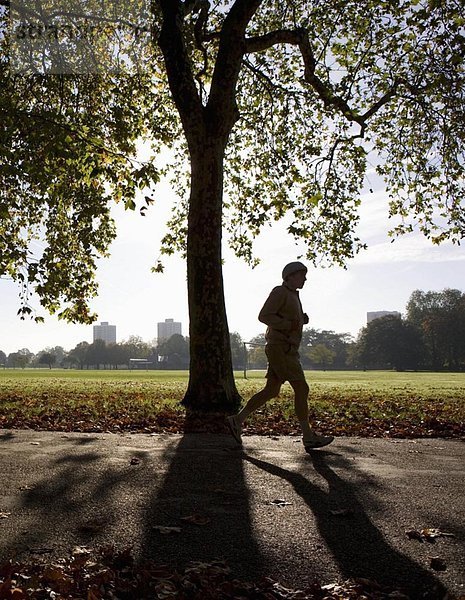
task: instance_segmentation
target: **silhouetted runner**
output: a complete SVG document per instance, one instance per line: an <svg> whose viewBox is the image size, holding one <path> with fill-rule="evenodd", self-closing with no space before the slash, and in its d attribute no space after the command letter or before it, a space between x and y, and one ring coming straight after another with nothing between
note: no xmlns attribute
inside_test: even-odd
<svg viewBox="0 0 465 600"><path fill-rule="evenodd" d="M241 436L242 425L249 415L269 401L278 396L282 385L285 381L289 382L294 392L295 411L303 433L303 444L306 451L323 447L331 443L335 437L318 435L309 425L308 397L309 389L301 364L298 350L302 336L302 327L310 321L303 311L298 292L306 283L307 267L297 260L286 265L282 272L283 283L272 290L261 310L258 317L261 322L267 325L265 350L268 360L267 381L265 387L253 396L237 414L226 418L232 434L238 443L242 443Z"/></svg>

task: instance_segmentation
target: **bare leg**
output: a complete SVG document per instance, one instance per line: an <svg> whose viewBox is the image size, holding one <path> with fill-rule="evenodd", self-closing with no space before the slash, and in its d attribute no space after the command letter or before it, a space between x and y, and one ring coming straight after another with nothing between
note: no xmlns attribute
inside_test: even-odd
<svg viewBox="0 0 465 600"><path fill-rule="evenodd" d="M298 380L289 382L294 391L295 399L294 398L295 412L301 426L304 442L314 438L316 434L312 430L310 427L309 420L308 401L309 387L305 380Z"/></svg>
<svg viewBox="0 0 465 600"><path fill-rule="evenodd" d="M308 396L309 388L307 383L303 380L290 381L290 383L295 393L295 411L300 423L303 434L303 440L304 446L307 452L317 448L321 448L328 445L334 440L334 436L327 436L317 435L316 432L311 429L308 417Z"/></svg>
<svg viewBox="0 0 465 600"><path fill-rule="evenodd" d="M267 382L264 388L249 399L247 403L236 416L238 422L242 425L249 415L264 405L270 400L278 396L281 388L281 382L273 377L268 377Z"/></svg>

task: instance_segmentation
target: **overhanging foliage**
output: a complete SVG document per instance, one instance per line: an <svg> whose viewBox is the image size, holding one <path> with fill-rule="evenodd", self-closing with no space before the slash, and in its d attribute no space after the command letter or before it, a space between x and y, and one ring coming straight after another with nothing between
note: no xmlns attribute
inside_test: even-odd
<svg viewBox="0 0 465 600"><path fill-rule="evenodd" d="M464 71L465 35L461 4L455 0L352 1L262 0L225 2L201 0L157 1L146 23L154 42L143 50L137 70L81 74L22 74L9 71L7 36L2 40L0 111L2 119L0 146L1 195L0 200L0 272L22 283L22 314L29 312L29 291L34 290L47 310L71 321L92 321L88 303L96 291L95 273L97 257L107 253L115 232L108 207L117 199L134 209L137 191L157 183L160 174L153 162L142 164L137 161L137 141L145 136L152 140L154 157L168 146L174 151L173 178L186 190L164 240L163 252L185 251L189 203L186 164L194 139L206 142L221 133L225 140L223 224L235 253L254 264L253 239L268 222L288 216L290 233L305 242L309 261L325 258L342 265L365 245L354 233L359 218L360 192L368 163L375 163L391 194L390 213L394 220L393 233L400 234L417 227L435 243L448 239L459 243L464 234ZM160 31L169 26L173 34L162 55L158 44ZM77 13L59 16L73 25ZM225 123L236 123L228 132Z"/></svg>

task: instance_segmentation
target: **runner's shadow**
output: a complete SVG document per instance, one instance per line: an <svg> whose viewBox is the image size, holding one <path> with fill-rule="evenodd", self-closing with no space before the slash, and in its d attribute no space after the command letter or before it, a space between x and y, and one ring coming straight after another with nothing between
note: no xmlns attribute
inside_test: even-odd
<svg viewBox="0 0 465 600"><path fill-rule="evenodd" d="M141 546L144 557L159 563L168 563L182 569L191 561L225 560L235 574L248 579L257 579L262 574L262 558L255 541L251 523L249 500L249 491L245 482L242 452L237 448L229 435L197 433L186 433L173 452L164 458L170 463L164 479L149 503L145 517L145 533ZM181 529L168 534L159 527L175 527Z"/></svg>
<svg viewBox="0 0 465 600"><path fill-rule="evenodd" d="M431 600L446 597L446 591L442 584L431 573L391 546L370 518L366 510L371 502L368 487L373 483L360 473L355 483L345 480L331 468L330 463L334 461L334 467L354 470L354 465L341 456L324 451L311 453L311 459L314 469L327 483L328 492L313 484L303 475L297 472L291 471L246 454L243 458L264 471L288 481L312 511L320 534L334 558L344 578L360 577L374 580L383 585L404 588L411 598L427 598ZM359 494L364 498L363 503L359 500ZM337 514L338 508L344 512Z"/></svg>

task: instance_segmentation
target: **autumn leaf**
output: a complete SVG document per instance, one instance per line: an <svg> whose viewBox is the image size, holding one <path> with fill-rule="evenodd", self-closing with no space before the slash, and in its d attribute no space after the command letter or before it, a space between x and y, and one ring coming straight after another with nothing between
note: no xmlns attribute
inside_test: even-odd
<svg viewBox="0 0 465 600"><path fill-rule="evenodd" d="M77 557L80 556L89 556L91 552L87 547L83 546L76 546L73 550L72 552L73 556Z"/></svg>
<svg viewBox="0 0 465 600"><path fill-rule="evenodd" d="M266 502L266 504L275 506L280 507L289 506L293 504L283 499L276 499L271 501Z"/></svg>
<svg viewBox="0 0 465 600"><path fill-rule="evenodd" d="M442 532L441 530L433 528L426 528L421 530L421 534L424 538L429 540L433 540L440 537L455 537L453 533Z"/></svg>
<svg viewBox="0 0 465 600"><path fill-rule="evenodd" d="M342 517L346 517L351 516L353 515L353 511L349 508L343 508L339 509L334 509L329 511L331 516Z"/></svg>
<svg viewBox="0 0 465 600"><path fill-rule="evenodd" d="M100 600L103 598L102 597L98 589L92 588L88 590L87 599L88 600Z"/></svg>
<svg viewBox="0 0 465 600"><path fill-rule="evenodd" d="M156 530L160 533L165 535L173 533L178 533L182 532L180 527L172 526L166 526L154 525L156 526L152 526L152 529Z"/></svg>
<svg viewBox="0 0 465 600"><path fill-rule="evenodd" d="M2 600L7 599L11 597L11 586L12 582L11 577L11 570L10 573L6 576L4 581L0 585L0 600Z"/></svg>
<svg viewBox="0 0 465 600"><path fill-rule="evenodd" d="M196 525L201 526L207 525L211 520L209 517L196 513L193 514L188 516L182 517L181 518L182 521L192 524Z"/></svg>
<svg viewBox="0 0 465 600"><path fill-rule="evenodd" d="M406 531L406 535L411 539L413 539L422 542L426 541L431 543L435 542L437 538L442 537L455 537L455 535L451 533L443 532L441 530L434 528L424 528L420 530L413 529Z"/></svg>

